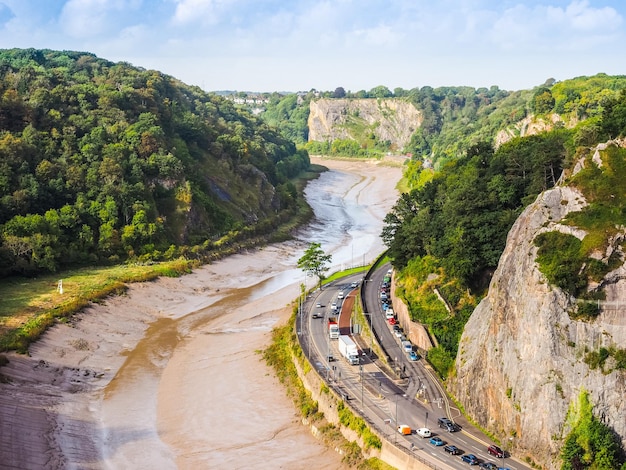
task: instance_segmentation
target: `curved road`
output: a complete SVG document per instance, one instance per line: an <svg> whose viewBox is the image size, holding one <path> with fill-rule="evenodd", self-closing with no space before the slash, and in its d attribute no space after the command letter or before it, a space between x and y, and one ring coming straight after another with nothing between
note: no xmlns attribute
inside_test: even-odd
<svg viewBox="0 0 626 470"><path fill-rule="evenodd" d="M298 329L302 347L319 374L379 432L392 442L410 452L436 469L451 468L461 469L469 467L458 455L454 456L444 451L444 446L436 446L414 433L406 437L395 431L398 425L407 424L413 429L425 427L447 444L454 444L464 454L473 454L482 462L492 462L500 467L515 470L530 468L521 462L510 457L497 459L487 453L487 447L492 442L478 430L469 425L456 408L451 408L446 395L432 368L422 359L411 361L385 318L379 295L381 284L389 266L385 266L372 273L362 285L366 318L375 333L373 338L368 329L352 336L362 352L360 365L350 365L339 353L336 339L329 339L327 324L328 318L336 315L331 308L335 302L341 310L340 321L341 334L350 334L352 321L356 333L362 328L351 314L352 306L359 291L352 283L361 281L362 275L352 275L328 285L310 295L301 310ZM461 426L461 432L448 432L438 427L437 420L441 417L449 417ZM384 357L376 356L379 350ZM341 292L346 299L339 299Z"/></svg>

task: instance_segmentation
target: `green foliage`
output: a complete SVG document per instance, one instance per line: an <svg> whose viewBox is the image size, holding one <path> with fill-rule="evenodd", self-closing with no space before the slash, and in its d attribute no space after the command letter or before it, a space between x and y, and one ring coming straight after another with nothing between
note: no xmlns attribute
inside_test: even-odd
<svg viewBox="0 0 626 470"><path fill-rule="evenodd" d="M554 185L561 173L569 134L561 131L523 139L514 139L495 151L487 144L478 144L469 149L466 156L448 164L422 187L403 195L386 217L382 235L397 268L404 268L410 259L416 256L432 255L439 259L442 266L451 277L458 277L466 286L475 286L482 275L495 269L509 229L526 202L541 191Z"/></svg>
<svg viewBox="0 0 626 470"><path fill-rule="evenodd" d="M287 394L291 397L295 404L300 410L303 417L312 417L318 414L318 403L312 399L311 394L304 387L298 376L294 358L303 355L295 337L292 326L295 322L295 313L289 322L283 326L274 328L272 332L272 342L262 353L265 360L274 370L279 380L287 388Z"/></svg>
<svg viewBox="0 0 626 470"><path fill-rule="evenodd" d="M584 390L579 395L577 403L572 403L569 410L567 424L570 429L561 451L562 470L611 470L618 469L625 464L624 451L621 447L620 439L614 431L595 417L593 411L588 392Z"/></svg>
<svg viewBox="0 0 626 470"><path fill-rule="evenodd" d="M588 351L583 358L584 362L589 365L590 369L600 369L603 373L608 374L616 370L622 370L626 369L626 349L620 349L612 346L607 348L603 347L600 348L596 351ZM610 368L607 364L611 364ZM607 360L612 359L612 362Z"/></svg>
<svg viewBox="0 0 626 470"><path fill-rule="evenodd" d="M564 222L582 229L588 233L582 241L573 236L557 232L543 233L536 237L535 244L539 247L537 260L540 270L551 284L559 287L574 296L588 298L592 295L586 289L590 281L598 282L611 270L616 268L621 262L616 254L607 260L597 260L592 254L605 252L610 239L618 232L620 226L626 225L626 189L623 182L626 178L626 150L611 146L601 152L602 168L593 163L589 154L584 168L569 182L581 190L589 204L580 211L571 213L566 218ZM580 303L572 316L579 318L594 318L597 314L597 307L592 303Z"/></svg>
<svg viewBox="0 0 626 470"><path fill-rule="evenodd" d="M586 284L579 274L583 265L584 259L581 253L581 249L582 243L577 237L557 231L540 233L533 241L538 248L537 262L539 266L539 270L544 274L550 283L575 296L580 293Z"/></svg>
<svg viewBox="0 0 626 470"><path fill-rule="evenodd" d="M181 252L205 256L208 242L232 243L248 237L271 233L298 210L299 196L288 181L311 165L307 153L254 116L236 109L230 101L188 86L158 72L134 68L124 63L115 64L82 52L14 49L0 52L0 278L12 274L34 275L83 264L116 262L127 259L146 261L162 260L172 245L179 247Z"/></svg>
<svg viewBox="0 0 626 470"><path fill-rule="evenodd" d="M539 114L544 114L548 113L553 110L555 104L555 100L549 88L545 87L540 87L534 92L532 100L530 104L531 109L534 113Z"/></svg>
<svg viewBox="0 0 626 470"><path fill-rule="evenodd" d="M450 352L446 350L443 347L439 346L429 350L427 357L429 363L434 367L437 372L443 379L447 378L450 373L453 369L455 360L455 356Z"/></svg>
<svg viewBox="0 0 626 470"><path fill-rule="evenodd" d="M346 427L356 432L358 436L363 439L366 451L368 448L382 449L382 442L377 435L373 433L363 418L354 414L348 407L347 408L342 400L337 406L340 423Z"/></svg>
<svg viewBox="0 0 626 470"><path fill-rule="evenodd" d="M272 127L279 129L282 136L298 144L305 144L308 140L308 118L310 111L310 102L314 95L312 93L302 96L295 94L282 95L275 93L271 95L264 111L260 116L262 120Z"/></svg>
<svg viewBox="0 0 626 470"><path fill-rule="evenodd" d="M301 258L297 262L297 267L309 274L318 277L320 288L325 277L325 273L328 271L330 262L332 258L332 255L326 255L321 248L321 244L317 242L313 242L309 246Z"/></svg>

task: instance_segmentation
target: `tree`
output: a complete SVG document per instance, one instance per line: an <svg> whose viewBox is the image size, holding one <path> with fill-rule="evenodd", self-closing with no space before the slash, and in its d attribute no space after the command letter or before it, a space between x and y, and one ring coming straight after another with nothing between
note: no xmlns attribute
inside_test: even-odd
<svg viewBox="0 0 626 470"><path fill-rule="evenodd" d="M334 92L332 96L334 98L344 98L346 95L345 89L342 87L337 87Z"/></svg>
<svg viewBox="0 0 626 470"><path fill-rule="evenodd" d="M318 277L320 290L322 287L322 282L325 278L325 273L330 269L328 265L332 259L332 255L325 254L321 248L321 243L312 242L302 257L297 262L297 267L301 269L310 275L314 275Z"/></svg>

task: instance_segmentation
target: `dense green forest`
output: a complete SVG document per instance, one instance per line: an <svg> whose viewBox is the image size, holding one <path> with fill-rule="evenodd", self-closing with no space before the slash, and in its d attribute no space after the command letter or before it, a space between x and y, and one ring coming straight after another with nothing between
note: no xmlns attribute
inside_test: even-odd
<svg viewBox="0 0 626 470"><path fill-rule="evenodd" d="M605 99L599 115L581 122L570 130L558 125L552 130L531 136L514 138L496 149L488 142L470 147L463 157L449 162L438 171L422 166L415 178L421 183L408 193L403 194L386 218L382 235L394 264L399 271L399 292L409 304L413 319L425 323L440 345L429 357L441 375L445 378L453 365L464 324L486 289L504 248L508 232L520 213L542 191L554 186L563 173L585 147L626 133L626 89ZM617 191L623 184L623 152L609 153L608 176L600 177L594 167L581 172L573 181L592 201L590 207L572 217L572 222L597 235L589 238L602 244L611 227L624 222L623 191ZM575 294L590 281L607 272L610 266L599 261L591 262L587 256L598 247L579 243L573 246L560 240L565 237L547 234L536 241L541 245L539 261L543 271L553 283ZM452 306L455 313L453 320L432 294L432 287L437 287ZM430 293L423 292L418 286L423 284L430 286ZM435 281L426 281L431 273L439 274Z"/></svg>
<svg viewBox="0 0 626 470"><path fill-rule="evenodd" d="M268 234L295 212L298 195L290 179L311 165L306 152L251 114L236 108L229 100L187 85L159 72L111 62L83 52L14 49L0 51L0 276L54 271L65 266L132 259L147 260L169 259L182 255L199 257L219 244L251 236Z"/></svg>

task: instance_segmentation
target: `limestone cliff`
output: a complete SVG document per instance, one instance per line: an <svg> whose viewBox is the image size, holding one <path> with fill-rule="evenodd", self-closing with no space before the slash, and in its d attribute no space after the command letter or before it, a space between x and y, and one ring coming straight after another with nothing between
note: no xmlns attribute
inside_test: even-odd
<svg viewBox="0 0 626 470"><path fill-rule="evenodd" d="M379 141L387 141L397 149L403 149L415 131L422 124L422 116L412 103L398 99L321 99L310 102L310 112L308 120L309 136L309 141L332 141L338 139L349 139L359 140L362 135L373 133Z"/></svg>
<svg viewBox="0 0 626 470"><path fill-rule="evenodd" d="M582 194L574 188L563 186L545 192L521 214L508 235L507 244L491 282L488 294L475 310L467 324L461 339L456 364L456 376L450 379L449 388L470 416L499 439L507 450L514 449L514 455L528 456L535 462L551 469L559 468L558 454L567 431L565 424L569 404L576 400L582 387L589 391L596 415L616 431L626 443L626 371L592 369L582 360L587 351L596 351L601 347L626 348L626 271L622 249L624 229L607 250L618 250L621 254L622 265L605 276L602 284L606 297L598 317L593 321L572 320L568 314L576 300L561 290L550 285L539 270L536 262L537 248L532 241L540 232L561 230L583 239L585 232L559 223L570 211L578 211L587 204ZM597 153L594 163L601 163Z"/></svg>
<svg viewBox="0 0 626 470"><path fill-rule="evenodd" d="M563 117L556 113L552 113L544 118L534 115L530 115L521 120L514 125L502 130L498 132L495 138L494 144L496 148L516 137L522 137L534 135L552 130L557 126L563 126L569 128L573 127L580 121L574 116L569 116L566 122Z"/></svg>

